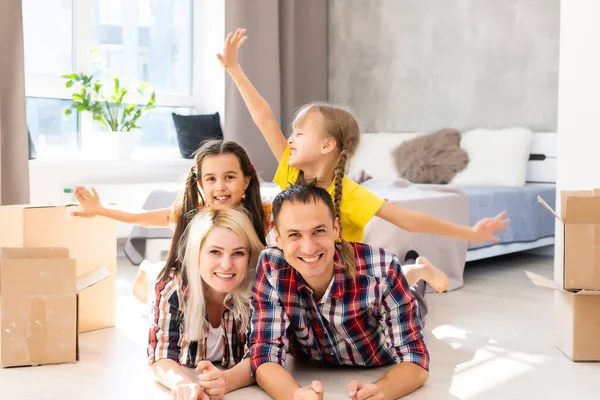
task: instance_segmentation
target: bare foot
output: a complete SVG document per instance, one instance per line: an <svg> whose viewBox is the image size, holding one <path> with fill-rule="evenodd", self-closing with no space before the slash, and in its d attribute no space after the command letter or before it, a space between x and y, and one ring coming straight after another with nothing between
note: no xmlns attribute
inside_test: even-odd
<svg viewBox="0 0 600 400"><path fill-rule="evenodd" d="M148 299L148 279L145 268L143 268L143 265L140 265L138 272L134 281L132 289L133 295L137 300L143 303L147 303Z"/></svg>
<svg viewBox="0 0 600 400"><path fill-rule="evenodd" d="M426 258L421 256L416 259L416 265L423 265L422 274L421 278L426 282L438 292L445 292L448 287L448 279L447 275L436 267Z"/></svg>

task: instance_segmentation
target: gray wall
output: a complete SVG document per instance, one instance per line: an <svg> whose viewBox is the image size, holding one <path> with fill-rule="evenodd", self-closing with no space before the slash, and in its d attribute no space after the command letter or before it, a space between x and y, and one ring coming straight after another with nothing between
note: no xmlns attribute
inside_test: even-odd
<svg viewBox="0 0 600 400"><path fill-rule="evenodd" d="M521 126L537 131L557 131L557 115L560 0L329 0L329 100L352 108L357 113L364 132L427 132L446 127L464 130L480 127L498 128L512 126Z"/></svg>

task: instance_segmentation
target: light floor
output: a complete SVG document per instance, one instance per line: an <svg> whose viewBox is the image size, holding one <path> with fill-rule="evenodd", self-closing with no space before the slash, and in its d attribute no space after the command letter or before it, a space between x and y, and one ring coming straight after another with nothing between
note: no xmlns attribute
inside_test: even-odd
<svg viewBox="0 0 600 400"><path fill-rule="evenodd" d="M466 269L464 287L451 293L428 295L430 313L425 330L426 340L431 356L431 375L425 386L407 398L424 399L558 399L564 398L597 399L600 391L600 363L572 363L553 344L552 292L532 286L524 273L525 269L551 277L553 265L552 258L532 255L502 257L469 264ZM169 393L151 379L145 356L148 309L130 297L131 283L137 268L120 258L117 285L118 296L117 327L80 335L81 360L78 364L35 367L0 369L0 399L104 399L170 399ZM343 399L347 382L352 379L371 381L384 374L385 369L313 370L296 366L295 371L298 382L305 385L317 377L324 383L327 399ZM268 398L256 385L227 395L226 399L259 399Z"/></svg>

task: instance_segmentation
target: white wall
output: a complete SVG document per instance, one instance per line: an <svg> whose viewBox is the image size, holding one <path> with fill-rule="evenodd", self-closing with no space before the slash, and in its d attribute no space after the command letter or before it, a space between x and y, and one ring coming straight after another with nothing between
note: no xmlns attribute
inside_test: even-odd
<svg viewBox="0 0 600 400"><path fill-rule="evenodd" d="M559 85L558 120L558 143L557 186L559 190L584 189L600 188L600 47L597 42L600 37L600 25L596 19L600 12L600 0L569 0L561 2ZM559 278L562 274L560 259L555 259L555 278ZM557 239L561 237L561 225L557 224ZM560 194L557 198L557 208L560 208Z"/></svg>

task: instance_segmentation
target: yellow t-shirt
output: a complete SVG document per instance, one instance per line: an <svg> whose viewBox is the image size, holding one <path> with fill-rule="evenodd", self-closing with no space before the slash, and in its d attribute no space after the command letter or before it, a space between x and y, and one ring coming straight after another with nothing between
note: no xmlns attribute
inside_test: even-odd
<svg viewBox="0 0 600 400"><path fill-rule="evenodd" d="M365 188L345 176L342 182L342 197L340 206L340 210L342 233L345 240L351 242L362 242L364 235L364 228L371 218L373 218L385 201ZM278 184L282 190L295 183L299 175L300 170L288 164L290 153L290 149L287 145L279 163L278 168L274 177L274 182ZM335 190L335 182L332 182L327 189L328 193L334 198Z"/></svg>

